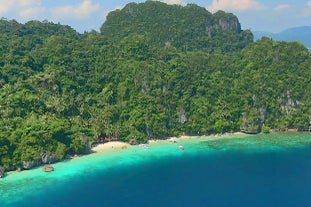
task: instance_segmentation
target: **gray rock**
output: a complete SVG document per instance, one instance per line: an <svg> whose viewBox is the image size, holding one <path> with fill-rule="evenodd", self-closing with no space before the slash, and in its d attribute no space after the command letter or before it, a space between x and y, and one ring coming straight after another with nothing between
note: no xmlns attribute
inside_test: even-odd
<svg viewBox="0 0 311 207"><path fill-rule="evenodd" d="M182 124L186 123L188 119L187 118L185 114L186 113L184 109L183 108L181 109L180 110L178 114L179 119L179 123Z"/></svg>
<svg viewBox="0 0 311 207"><path fill-rule="evenodd" d="M129 141L129 144L132 145L138 145L139 143L138 139L136 138L138 137L133 137L135 138L131 138Z"/></svg>
<svg viewBox="0 0 311 207"><path fill-rule="evenodd" d="M3 178L5 174L5 168L1 166L0 167L0 178Z"/></svg>
<svg viewBox="0 0 311 207"><path fill-rule="evenodd" d="M238 33L241 31L241 26L237 18L229 18L231 19L220 18L218 23L221 29L225 31L233 32Z"/></svg>
<svg viewBox="0 0 311 207"><path fill-rule="evenodd" d="M260 126L248 126L246 127L241 129L241 132L248 134L256 134L260 133L261 129L260 130Z"/></svg>
<svg viewBox="0 0 311 207"><path fill-rule="evenodd" d="M257 108L253 108L249 107L243 114L243 116L240 128L242 132L250 134L256 134L261 132L262 120L262 119L264 115L264 110L260 110L263 112L258 111L258 109Z"/></svg>
<svg viewBox="0 0 311 207"><path fill-rule="evenodd" d="M259 121L248 121L250 122L243 123L243 124L240 128L241 132L249 134L257 134L261 132L261 125Z"/></svg>
<svg viewBox="0 0 311 207"><path fill-rule="evenodd" d="M55 154L49 153L41 153L41 159L43 164L45 164L54 163L54 162L58 161L58 159Z"/></svg>
<svg viewBox="0 0 311 207"><path fill-rule="evenodd" d="M22 168L28 170L26 169L30 169L37 166L41 165L41 160L33 160L31 161L22 161Z"/></svg>

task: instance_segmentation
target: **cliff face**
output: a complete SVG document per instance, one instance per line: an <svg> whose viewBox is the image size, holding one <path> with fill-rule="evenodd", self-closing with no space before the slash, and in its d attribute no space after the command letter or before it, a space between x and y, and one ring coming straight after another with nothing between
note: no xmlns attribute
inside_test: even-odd
<svg viewBox="0 0 311 207"><path fill-rule="evenodd" d="M241 30L241 26L237 17L233 14L220 11L213 14L205 9L194 4L188 4L187 6L169 5L160 2L148 1L147 2L138 4L136 3L130 3L121 10L114 11L109 14L106 21L101 28L101 33L106 36L116 41L120 41L127 36L134 34L144 35L148 44L163 47L169 43L170 46L185 50L192 50L203 49L213 51L217 49L236 50L243 48L249 43L253 41L253 37L250 31L247 33Z"/></svg>
<svg viewBox="0 0 311 207"><path fill-rule="evenodd" d="M238 18L234 15L230 13L227 13L223 11L218 11L213 15L216 20L216 28L219 28L224 31L238 34L242 32L240 23L239 22Z"/></svg>
<svg viewBox="0 0 311 207"><path fill-rule="evenodd" d="M41 165L41 160L33 160L31 161L22 161L22 168L27 170L37 166Z"/></svg>
<svg viewBox="0 0 311 207"><path fill-rule="evenodd" d="M219 19L218 25L219 25L221 29L226 31L231 32L237 33L241 32L241 28L240 24L237 19Z"/></svg>
<svg viewBox="0 0 311 207"><path fill-rule="evenodd" d="M55 154L49 153L42 153L41 156L42 162L43 164L47 164L55 162L59 160L56 156Z"/></svg>

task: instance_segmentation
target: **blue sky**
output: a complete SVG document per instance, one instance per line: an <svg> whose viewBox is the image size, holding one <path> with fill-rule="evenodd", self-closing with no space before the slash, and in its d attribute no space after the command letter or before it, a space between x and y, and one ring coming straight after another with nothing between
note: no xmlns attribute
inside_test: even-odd
<svg viewBox="0 0 311 207"><path fill-rule="evenodd" d="M69 25L79 32L89 31L93 29L98 31L101 25L104 23L106 16L110 11L124 7L127 3L134 2L145 2L134 0L0 0L0 17L10 19L14 19L20 22L24 23L30 20L46 20L58 23ZM260 31L279 32L290 27L303 26L311 26L311 0L161 0L169 4L179 4L184 5L188 3L194 3L205 8L213 13L218 10L222 10L233 13L238 16L243 29L250 29L254 31Z"/></svg>

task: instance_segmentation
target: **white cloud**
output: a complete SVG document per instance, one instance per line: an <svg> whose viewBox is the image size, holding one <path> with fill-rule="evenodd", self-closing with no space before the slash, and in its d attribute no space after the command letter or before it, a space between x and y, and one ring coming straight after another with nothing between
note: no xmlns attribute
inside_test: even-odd
<svg viewBox="0 0 311 207"><path fill-rule="evenodd" d="M306 3L306 7L303 13L304 18L305 17L309 17L311 14L311 0Z"/></svg>
<svg viewBox="0 0 311 207"><path fill-rule="evenodd" d="M92 0L84 0L84 1L77 5L73 6L74 5L69 5L61 7L56 7L51 10L53 16L58 18L61 17L65 17L82 18L87 17L94 12L98 10L99 10L100 6L99 4L94 4L93 5Z"/></svg>
<svg viewBox="0 0 311 207"><path fill-rule="evenodd" d="M187 3L183 0L163 0L164 3L171 4L184 4Z"/></svg>
<svg viewBox="0 0 311 207"><path fill-rule="evenodd" d="M290 8L290 5L286 4L282 4L277 6L273 9L277 11L282 11L282 10Z"/></svg>
<svg viewBox="0 0 311 207"><path fill-rule="evenodd" d="M45 12L45 8L43 7L29 7L29 8L21 10L19 14L21 18L26 19L33 19L39 16L39 15L44 13Z"/></svg>
<svg viewBox="0 0 311 207"><path fill-rule="evenodd" d="M21 7L30 6L36 5L40 5L41 4L41 0L19 0L18 3Z"/></svg>
<svg viewBox="0 0 311 207"><path fill-rule="evenodd" d="M213 0L212 5L207 7L207 9L213 12L220 10L231 11L238 11L255 10L259 10L265 8L265 6L254 0Z"/></svg>
<svg viewBox="0 0 311 207"><path fill-rule="evenodd" d="M5 0L0 0L0 14L13 13L14 13L18 14L21 18L28 17L36 16L45 8L41 7L41 0L13 0L9 1Z"/></svg>
<svg viewBox="0 0 311 207"><path fill-rule="evenodd" d="M8 12L14 8L16 2L14 0L10 1L6 0L0 0L0 14L2 15Z"/></svg>

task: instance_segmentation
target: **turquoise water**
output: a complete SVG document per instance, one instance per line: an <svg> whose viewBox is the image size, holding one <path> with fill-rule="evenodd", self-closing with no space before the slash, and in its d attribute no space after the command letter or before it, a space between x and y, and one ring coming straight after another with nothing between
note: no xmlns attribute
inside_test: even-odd
<svg viewBox="0 0 311 207"><path fill-rule="evenodd" d="M178 140L178 144L167 141L150 144L150 148L146 149L136 146L131 147L126 150L113 150L105 151L54 164L55 171L51 173L42 172L42 167L28 171L10 173L4 179L0 179L0 206L219 206L311 206L311 199L309 194L311 187L311 133L280 133L265 135L237 135L230 137ZM178 149L178 145L184 145L184 151Z"/></svg>

